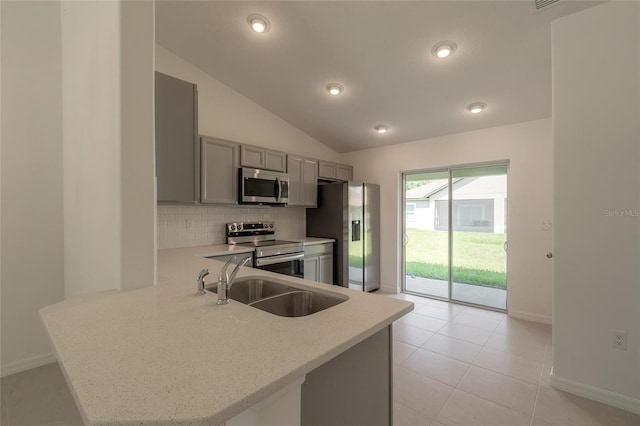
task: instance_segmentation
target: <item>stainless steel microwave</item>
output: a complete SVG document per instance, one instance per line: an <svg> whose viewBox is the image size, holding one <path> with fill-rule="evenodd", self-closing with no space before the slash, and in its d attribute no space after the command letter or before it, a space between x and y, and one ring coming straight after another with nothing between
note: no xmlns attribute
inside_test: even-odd
<svg viewBox="0 0 640 426"><path fill-rule="evenodd" d="M288 174L284 173L252 168L239 168L240 184L239 182L240 195L239 199L241 204L258 204L281 205L287 205L289 198L289 179Z"/></svg>

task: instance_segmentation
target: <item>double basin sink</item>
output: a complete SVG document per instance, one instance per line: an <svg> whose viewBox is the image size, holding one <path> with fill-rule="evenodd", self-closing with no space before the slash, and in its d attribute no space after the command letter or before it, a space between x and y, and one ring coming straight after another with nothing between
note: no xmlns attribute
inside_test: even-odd
<svg viewBox="0 0 640 426"><path fill-rule="evenodd" d="M236 301L273 314L285 317L298 317L310 315L349 300L347 296L339 294L329 294L322 292L298 288L293 286L286 282L271 278L253 276L249 277L236 278L227 293L229 298ZM206 290L217 293L217 283L205 286Z"/></svg>

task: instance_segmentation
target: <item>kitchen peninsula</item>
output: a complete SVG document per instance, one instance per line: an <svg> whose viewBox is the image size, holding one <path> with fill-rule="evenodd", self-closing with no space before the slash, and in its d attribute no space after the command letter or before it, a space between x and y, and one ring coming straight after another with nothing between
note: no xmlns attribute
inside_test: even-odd
<svg viewBox="0 0 640 426"><path fill-rule="evenodd" d="M346 376L344 380L357 387L359 376L348 377L351 371L356 375L373 362L354 363L370 345L379 349L367 356L384 363L381 373L387 374L384 392L389 403L384 412L390 416L391 323L413 309L409 302L243 267L238 277L257 276L276 278L297 287L346 295L349 300L309 316L294 318L280 317L234 301L227 305L216 305L216 295L195 296L197 275L200 270L208 267L211 277L217 277L223 263L205 258L225 250L224 245L162 250L158 251L158 286L124 292L110 291L81 296L41 309L41 316L55 352L85 423L91 425L157 425L176 424L183 425L260 424L265 405L275 406L276 416L283 414L299 425L313 424L322 411L340 413L341 408L332 405L318 389L327 385L324 378ZM359 402L357 397L350 403L354 411L362 410L368 402ZM293 411L279 405L288 398L297 405ZM380 424L389 424L388 418L379 418Z"/></svg>

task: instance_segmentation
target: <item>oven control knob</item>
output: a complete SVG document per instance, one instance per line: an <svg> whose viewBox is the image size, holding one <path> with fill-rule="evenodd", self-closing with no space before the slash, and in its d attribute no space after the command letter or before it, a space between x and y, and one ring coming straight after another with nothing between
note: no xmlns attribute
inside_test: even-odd
<svg viewBox="0 0 640 426"><path fill-rule="evenodd" d="M274 225L273 224L269 224L269 228L273 228Z"/></svg>
<svg viewBox="0 0 640 426"><path fill-rule="evenodd" d="M231 224L230 223L229 228L231 231L235 231L236 230L236 226L235 224Z"/></svg>
<svg viewBox="0 0 640 426"><path fill-rule="evenodd" d="M237 230L240 231L244 228L243 227L242 223L241 223L237 225Z"/></svg>

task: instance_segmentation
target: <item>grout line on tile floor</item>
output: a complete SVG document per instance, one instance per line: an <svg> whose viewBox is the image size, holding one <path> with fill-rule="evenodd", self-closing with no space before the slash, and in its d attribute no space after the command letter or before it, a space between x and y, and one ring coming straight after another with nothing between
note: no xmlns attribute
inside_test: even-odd
<svg viewBox="0 0 640 426"><path fill-rule="evenodd" d="M436 352L427 348L424 348L423 345L427 343L436 333L434 333L434 335L429 337L422 346L416 347L416 350L419 349L429 352L436 355L440 356L459 362L471 365L469 362L463 361L461 360L442 353ZM448 337L448 336L441 335L441 336Z"/></svg>
<svg viewBox="0 0 640 426"><path fill-rule="evenodd" d="M439 334L441 336L445 337L459 341L466 343L469 343L484 347L483 344L476 343L465 340L453 336L445 335L447 334L442 334L438 332L433 333L435 334ZM479 330L481 329L476 329ZM486 342L485 343L486 345Z"/></svg>
<svg viewBox="0 0 640 426"><path fill-rule="evenodd" d="M468 375L472 366L475 366L475 362L481 351L486 345L487 341L482 346L480 351L475 355L464 374L443 406L441 407L436 415L436 420L441 411L449 400L453 397L453 393L457 390L459 390L464 393L465 391L459 388L461 384L465 379ZM467 392L471 395L475 397L513 411L517 411L512 408L502 404L498 402L493 401L473 393ZM507 377L512 378L511 376L482 367L476 365L476 367L485 369L504 376ZM533 419L533 415L535 408L535 402L534 407L530 415L530 419L529 426L532 426ZM536 403L539 390L539 384L536 387ZM493 335L494 331L490 334ZM519 411L521 414L525 414Z"/></svg>
<svg viewBox="0 0 640 426"><path fill-rule="evenodd" d="M543 363L539 377L538 381L538 385L536 391L536 395L532 411L531 418L530 426L534 425L533 424L535 414L541 386L542 376L544 373L544 366L546 358L546 353L549 347L549 345L548 344L546 348L545 346L545 353L543 356Z"/></svg>
<svg viewBox="0 0 640 426"><path fill-rule="evenodd" d="M452 399L453 395L457 389L457 385L445 401L439 408L433 420L438 422L441 423L439 420L437 420L440 413L447 404Z"/></svg>
<svg viewBox="0 0 640 426"><path fill-rule="evenodd" d="M475 363L482 350L486 348L491 337L497 334L503 335L496 332L499 326L509 318L507 312L492 331L480 329L466 324L461 324L480 331L490 332L489 338L482 344L474 343L481 347L477 354L473 358L462 377L455 387L453 391L438 410L433 420L437 421L438 416L442 410L451 399L455 391L459 389L460 385L468 375L472 366L484 369L500 375L534 385L536 386L536 395L530 416L529 426L532 426L539 396L541 379L544 372L544 366L545 358L543 355L542 366L537 383L532 383L525 380L519 379L499 371L495 371L489 368L478 366ZM472 343L465 340L439 333L442 328L448 324L454 322L450 319L434 333L446 337L466 343ZM473 396L483 400L500 406L507 409L524 413L499 403L495 402L474 394L470 393ZM454 315L452 315L452 318L459 315L468 309L464 308ZM435 353L454 360L461 361L443 354ZM441 383L440 381L416 372L422 376L435 380ZM496 348L495 349L500 352L507 352ZM545 350L545 356L548 349L549 351L549 345ZM426 343L434 336L432 336L424 343ZM422 350L429 350L420 346ZM517 356L508 352L512 356ZM460 392L464 392L461 388ZM429 316L424 314L421 315Z"/></svg>
<svg viewBox="0 0 640 426"><path fill-rule="evenodd" d="M456 385L453 392L449 396L443 405L439 409L434 420L437 421L438 416L444 407L453 396L454 392L459 389L461 384L469 374L471 367L475 365L475 362L481 352L487 345L491 337L495 334L498 327L507 317L507 315L505 315L491 332L489 338L482 344L480 349L470 362L464 374L460 380ZM514 409L487 399L472 393L471 395L488 402L493 403L507 409L512 410ZM541 371L536 388L536 403L538 395L540 379L543 372ZM535 401L534 406L530 416L529 414L530 420L529 425L532 426L533 420L533 416L535 409ZM464 340L449 336L444 336L465 342ZM503 375L506 377L512 377L499 372L494 372L494 373ZM458 315L466 310L466 308L460 311L457 315ZM433 336L432 336L426 341L428 342ZM453 322L450 319L447 323ZM470 327L475 329L475 327L467 325ZM445 323L439 330L445 326ZM478 329L478 330L487 331L487 330ZM485 370L492 371L489 368ZM447 355L440 354L440 355L447 356ZM455 358L448 357L448 358L455 359ZM478 368L484 368L483 366ZM462 392L465 392L461 389Z"/></svg>
<svg viewBox="0 0 640 426"><path fill-rule="evenodd" d="M509 410L514 411L525 415L527 414L521 411L505 405L499 402L494 401L481 396L469 391L466 391L462 389L459 389L461 391L469 394L475 397L496 405L500 406ZM462 382L468 373L468 371L456 387L455 390L458 390L459 386ZM509 378L513 377L506 375L502 373L494 372L497 374L499 374ZM533 409L529 416L531 417L530 426L533 419ZM536 401L537 399L537 394L540 386L536 386ZM479 368L486 369L483 367L475 366ZM534 410L535 408L535 402L534 404ZM487 370L490 371L492 370ZM520 379L515 379L518 380Z"/></svg>
<svg viewBox="0 0 640 426"><path fill-rule="evenodd" d="M418 411L406 405L394 400L395 401L392 401L393 404L397 404L403 407L413 411ZM425 417L429 418L429 424L433 423L434 420L435 422L435 416L434 418L430 418L430 417L425 415ZM420 412L423 416L425 414L421 412Z"/></svg>
<svg viewBox="0 0 640 426"><path fill-rule="evenodd" d="M532 411L531 416L530 426L533 426L533 423L536 410L537 406L538 399L540 391L540 385L538 385L536 391L536 395Z"/></svg>

